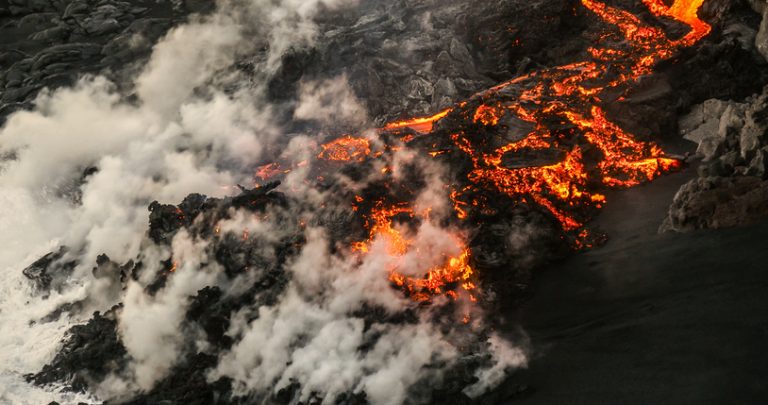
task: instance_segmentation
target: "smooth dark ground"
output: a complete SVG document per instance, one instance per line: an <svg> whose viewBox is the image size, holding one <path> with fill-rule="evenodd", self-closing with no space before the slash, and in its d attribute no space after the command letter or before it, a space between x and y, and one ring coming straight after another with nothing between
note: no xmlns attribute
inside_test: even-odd
<svg viewBox="0 0 768 405"><path fill-rule="evenodd" d="M512 377L515 383L528 385L531 393L513 403L535 404L768 404L768 223L747 228L660 235L656 231L677 188L694 174L688 171L664 177L649 185L609 194L609 204L594 223L612 236L606 245L551 266L537 280L534 296L519 313L519 319L531 339L533 353L529 368Z"/></svg>

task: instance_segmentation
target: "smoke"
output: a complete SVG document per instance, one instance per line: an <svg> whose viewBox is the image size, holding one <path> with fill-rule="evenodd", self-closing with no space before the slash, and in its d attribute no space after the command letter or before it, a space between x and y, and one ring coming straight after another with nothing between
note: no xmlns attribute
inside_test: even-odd
<svg viewBox="0 0 768 405"><path fill-rule="evenodd" d="M125 293L119 327L119 333L128 353L133 360L132 365L136 383L140 389L148 391L159 378L163 378L176 363L181 345L184 341L180 334L182 321L187 310L189 297L205 286L216 284L216 277L223 274L215 263L208 263L204 253L207 242L192 240L186 232L182 231L175 236L172 243L173 259L177 267L167 286L153 296L149 296L139 283L130 283Z"/></svg>
<svg viewBox="0 0 768 405"><path fill-rule="evenodd" d="M17 231L0 235L0 268L4 281L0 297L1 345L7 349L0 357L0 379L19 381L20 374L37 371L52 358L66 330L96 310L104 310L120 301L118 332L131 360L124 374L108 376L98 392L108 397L149 389L166 376L195 339L184 320L190 298L204 286L217 286L234 295L241 286L225 279L206 242L183 232L176 235L168 252L147 241L147 206L154 200L173 204L194 192L220 198L231 193L235 184L252 184L253 165L276 151L291 162L309 159L317 141L304 134L284 134L264 96L264 80L279 70L282 56L291 49L312 46L320 34L314 20L319 13L356 4L348 0L221 1L215 14L194 19L170 31L155 47L149 62L131 84L118 86L103 77L84 77L72 88L41 92L32 111L14 113L0 130L0 149L14 158L0 162L1 229ZM383 241L376 241L365 258L330 251L331 241L322 229L309 227L300 255L288 266L291 280L277 303L234 314L228 333L236 341L209 376L233 378L238 394L271 393L299 382L301 400L322 392L327 403L343 392L363 393L375 404L402 404L414 384L439 384L443 368L455 363L460 356L453 330L437 327L426 309L414 323L368 323L358 313L374 307L392 315L415 310L415 304L390 286L386 271L394 262ZM435 220L425 221L412 233L413 247L398 264L403 274L416 276L445 257L461 253L455 230L439 225L449 208L442 169L432 162L417 162L406 150L396 153L393 171L404 165L420 165L427 185L417 201L415 210L432 210ZM343 76L331 80L303 82L295 109L294 118L330 125L363 126L369 119ZM43 297L20 275L24 266L59 246L67 246L79 262L67 284ZM97 256L105 253L118 264L141 257L146 265L137 281L130 281L121 297L112 298L90 273ZM495 336L487 343L495 363L477 376L482 380L467 393L477 395L499 382L506 369L524 365L524 354ZM280 232L279 226L239 212L233 212L230 219L217 224L223 233L248 233L269 246ZM306 185L313 168L309 165L290 172L286 180L286 193L311 203L325 200L324 193ZM178 266L164 287L150 295L147 285L169 254ZM248 82L234 66L243 57L263 48L267 51L254 61L256 82ZM38 322L62 304L83 302L82 312L67 313L53 322ZM1 391L0 399L16 400ZM313 215L311 211L294 213L298 216Z"/></svg>
<svg viewBox="0 0 768 405"><path fill-rule="evenodd" d="M334 79L319 82L315 81L304 83L301 88L299 102L294 113L295 118L310 120L314 120L326 125L347 125L359 127L365 123L367 119L366 112L349 86L346 76L342 75Z"/></svg>
<svg viewBox="0 0 768 405"><path fill-rule="evenodd" d="M311 47L315 42L319 34L318 27L314 21L315 17L323 13L355 6L358 0L231 0L230 5L240 2L246 4L245 20L248 25L247 34L249 38L259 38L267 44L268 50L266 59L263 63L263 71L269 74L275 73L280 67L283 54L292 49L302 49ZM242 11L239 7L235 7L238 11Z"/></svg>
<svg viewBox="0 0 768 405"><path fill-rule="evenodd" d="M51 359L62 336L72 323L80 319L77 315L63 316L56 320L45 322L39 321L65 303L85 298L86 290L80 285L74 285L68 291L61 293L53 291L45 298L39 295L22 273L22 269L43 255L55 249L58 242L50 235L66 231L66 221L60 217L60 207L55 205L36 211L28 209L36 203L29 193L21 187L2 187L0 202L3 208L0 212L0 247L0 277L3 281L0 285L0 344L5 349L0 352L0 403L25 404L46 403L57 400L67 403L88 402L92 399L88 395L63 392L62 387L32 388L24 380L22 375L39 371Z"/></svg>
<svg viewBox="0 0 768 405"><path fill-rule="evenodd" d="M369 307L382 307L392 315L415 305L392 288L382 273L382 263L391 259L386 255L368 254L360 264L350 257L339 257L328 252L328 240L321 229L308 229L307 242L298 258L289 269L292 281L278 303L272 307L259 307L256 319L248 323L235 322L228 334L236 337L237 343L222 359L210 378L229 377L235 380L238 394L245 395L253 392L274 393L295 383L301 384L298 400L307 401L312 394L324 393L324 403L332 403L338 395L347 392L365 392L368 400L375 404L400 404L406 397L409 389L415 382L437 383L441 375L427 366L439 364L443 365L456 359L457 351L448 339L426 317L415 324L375 324L366 326L364 318L353 314ZM233 318L244 320L247 316L237 316Z"/></svg>
<svg viewBox="0 0 768 405"><path fill-rule="evenodd" d="M238 79L229 69L239 52L250 47L244 38L242 26L251 15L241 11L260 9L260 15L296 14L308 25L314 11L326 2L316 2L312 7L296 2L227 2L212 16L197 18L172 30L155 47L151 59L135 81L136 103L127 102L105 77L85 77L74 88L42 92L36 101L36 110L13 114L0 132L3 152L13 151L16 158L2 163L0 186L17 189L28 199L27 209L34 212L55 212L60 219L41 221L34 229L46 231L49 238L59 237L62 244L87 249L83 260L90 261L103 251L118 262L136 257L146 226L146 205L153 200L175 202L194 191L216 196L225 195L236 182L248 183L247 164L259 160L266 144L273 144L280 133L272 119L272 109L262 101L258 87L225 94L216 81ZM73 201L70 190L82 189L81 201ZM93 166L99 170L86 178L83 171ZM263 27L269 31L287 29L281 25Z"/></svg>
<svg viewBox="0 0 768 405"><path fill-rule="evenodd" d="M238 23L228 16L218 13L204 20L191 22L174 29L158 44L154 48L152 57L141 76L136 80L136 91L146 107L162 115L171 116L178 113L180 106L187 101L197 87L202 85L211 78L212 74L231 65L239 44L242 43Z"/></svg>
<svg viewBox="0 0 768 405"><path fill-rule="evenodd" d="M507 376L507 371L511 369L518 369L526 367L528 360L526 351L523 348L512 346L508 340L503 338L496 334L492 334L488 339L493 360L492 366L488 368L479 370L475 375L477 378L477 382L462 391L470 397L476 397L499 385Z"/></svg>

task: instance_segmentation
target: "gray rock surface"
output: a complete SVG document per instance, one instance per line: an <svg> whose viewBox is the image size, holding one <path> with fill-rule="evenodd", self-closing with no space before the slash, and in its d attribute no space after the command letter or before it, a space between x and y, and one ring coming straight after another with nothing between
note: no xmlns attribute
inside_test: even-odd
<svg viewBox="0 0 768 405"><path fill-rule="evenodd" d="M750 224L768 217L768 182L759 177L753 176L733 176L731 177L701 177L693 180L682 187L676 195L667 217L661 227L661 231L676 231L680 232L706 228L715 229Z"/></svg>
<svg viewBox="0 0 768 405"><path fill-rule="evenodd" d="M690 181L678 191L659 232L674 231L680 232L706 228L717 228L747 225L768 217L768 134L768 86L760 92L737 102L741 97L712 99L691 108L691 112L679 120L678 127L681 134L685 139L698 143L697 155L702 161L698 169L699 178ZM753 17L746 16L739 20L734 20L725 25L723 34L730 37L757 58L768 60L768 3L763 0L748 0L746 5L759 14L756 21L762 20L756 33L750 24L744 24ZM710 1L703 6L704 13L718 14L737 6L736 2ZM754 44L754 49L749 46L750 42Z"/></svg>
<svg viewBox="0 0 768 405"><path fill-rule="evenodd" d="M768 60L768 8L762 3L762 10L763 18L755 40L755 44L758 51L764 57Z"/></svg>
<svg viewBox="0 0 768 405"><path fill-rule="evenodd" d="M124 74L147 57L153 45L169 28L183 20L193 10L183 7L175 7L169 2L159 2L152 0L125 1L111 0L10 0L6 2L0 1L0 86L0 125L11 112L31 106L39 90L46 87L51 89L72 84L82 75L99 73L114 77Z"/></svg>
<svg viewBox="0 0 768 405"><path fill-rule="evenodd" d="M698 154L703 160L699 168L699 177L684 185L676 195L660 231L686 231L704 228L716 228L747 225L768 217L768 86L761 94L748 98L745 103L726 102L715 100L710 100L694 108L692 112L681 121L680 128L686 139L699 141Z"/></svg>
<svg viewBox="0 0 768 405"><path fill-rule="evenodd" d="M704 139L715 137L720 137L719 132L721 118L727 108L732 106L727 102L715 99L710 99L699 105L695 106L689 114L681 118L679 122L680 131L685 139L701 144Z"/></svg>
<svg viewBox="0 0 768 405"><path fill-rule="evenodd" d="M746 0L756 13L763 13L766 8L766 5L768 5L765 0Z"/></svg>

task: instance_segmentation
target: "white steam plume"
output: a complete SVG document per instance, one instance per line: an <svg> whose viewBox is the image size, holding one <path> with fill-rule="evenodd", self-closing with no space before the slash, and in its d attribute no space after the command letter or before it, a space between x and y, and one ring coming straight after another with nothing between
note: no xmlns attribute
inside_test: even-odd
<svg viewBox="0 0 768 405"><path fill-rule="evenodd" d="M40 93L33 111L15 113L0 130L0 150L14 152L16 159L0 162L0 201L6 209L0 211L0 228L13 231L0 234L0 271L4 280L0 298L0 344L6 349L0 359L0 386L20 384L22 373L34 372L51 360L65 331L73 324L84 321L93 310L107 310L114 302L106 302L90 271L97 256L104 253L120 264L143 254L148 264L139 282L130 282L122 298L118 333L131 358L129 374L112 376L101 386L103 395L118 396L136 390L147 390L167 374L188 341L183 326L188 300L202 287L213 284L231 292L239 286L225 280L206 252L206 243L181 232L173 241L172 252L181 264L166 286L151 296L143 290L165 252L153 250L147 238L147 207L152 200L175 204L192 192L221 197L231 192L233 184L251 182L250 165L260 160L266 150L285 143L287 156L306 155L314 140L302 135L285 139L262 95L263 83L224 93L224 84L239 83L240 78L231 67L240 57L266 45L266 55L255 63L262 79L279 70L282 55L291 48L311 46L319 34L313 20L319 12L355 4L348 0L222 1L213 16L200 17L172 30L157 46L142 73L132 82L138 101L128 103L105 77L85 77L72 88ZM360 260L329 253L327 237L319 229L310 229L300 257L288 267L293 278L277 305L255 309L260 317L248 323L243 313L234 315L230 334L238 339L210 376L231 376L242 394L254 390L266 392L299 380L305 400L313 390L325 393L329 401L343 391L363 392L376 404L402 403L410 386L418 382L439 382L442 376L428 364L451 364L458 355L450 336L432 325L425 311L417 323L403 325L375 324L366 330L362 318L350 314L372 304L395 314L414 305L391 287L385 273L391 259L382 247ZM327 81L303 83L295 118L358 125L368 120L343 77ZM23 267L62 244L81 260L71 280L59 290L41 298L20 273ZM425 262L436 263L441 256L457 253L449 231L426 221L414 235L415 245L430 255L406 257L404 273L415 275ZM497 364L482 373L483 385L472 388L473 395L496 383L505 368L523 365L524 355L498 339L489 342ZM418 204L440 211L446 204L437 168ZM82 313L64 314L59 320L45 323L38 321L63 303L85 301ZM246 227L251 231L272 226L236 214L231 223L221 223L224 232ZM295 171L287 183L299 188L308 172ZM360 343L378 335L372 348L362 353ZM321 193L305 188L299 194L321 200ZM0 389L0 401L18 398ZM99 169L86 177L82 174L89 166ZM260 235L269 241L268 231Z"/></svg>

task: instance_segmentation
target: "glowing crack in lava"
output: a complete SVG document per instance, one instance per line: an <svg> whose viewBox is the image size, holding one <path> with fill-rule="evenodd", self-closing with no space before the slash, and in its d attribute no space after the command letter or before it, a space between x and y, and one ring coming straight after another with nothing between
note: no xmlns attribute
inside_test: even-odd
<svg viewBox="0 0 768 405"><path fill-rule="evenodd" d="M464 241L458 237L452 236L453 244L460 253L454 256L445 257L444 264L427 269L425 276L421 278L405 276L398 271L399 267L398 262L408 253L413 244L404 231L395 226L393 219L397 216L404 215L410 218L418 217L421 221L430 221L430 211L416 212L407 204L400 204L388 206L383 201L377 201L366 219L366 226L369 230L369 239L353 244L353 249L364 254L369 252L372 244L378 241L383 241L386 245L386 249L391 261L389 268L389 277L392 282L401 287L416 301L427 301L434 295L443 293L453 299L458 298L457 287L466 293L470 300L477 300L471 291L475 289L475 283L471 280L473 273L473 269L469 262L470 258L470 250L464 245ZM357 201L362 202L363 198L358 196Z"/></svg>
<svg viewBox="0 0 768 405"><path fill-rule="evenodd" d="M611 28L602 33L594 46L588 49L589 60L537 71L493 87L452 108L432 116L390 123L380 133L399 134L401 142L410 143L425 137L442 137L432 144L444 146L427 152L433 158L461 155L469 164L463 179L458 179L450 194L456 219L463 220L486 208L482 198L485 192L499 193L515 201L540 207L550 214L564 232L574 235L574 248L589 247L585 208L600 208L606 199L598 192L600 187L631 187L653 179L680 166L679 161L667 157L656 144L639 141L609 120L601 106L606 89L623 91L640 77L651 73L657 62L672 57L678 49L693 45L710 32L710 26L698 18L697 13L704 0L677 0L669 7L661 0L641 0L655 16L673 19L690 27L689 33L678 39L670 39L663 30L645 23L630 13L594 0L581 0L581 4ZM424 269L424 277L403 276L395 263L388 268L390 280L417 300L424 301L440 293L454 299L463 291L472 300L474 270L470 264L472 253L464 239L456 237L456 253L445 257L444 265ZM416 213L409 203L375 201L367 213L362 211L369 239L353 244L353 250L365 255L377 240L388 245L387 253L394 258L404 257L412 247L406 231L397 226L396 219L403 216L421 221L428 220L429 213ZM368 139L345 136L322 146L318 159L330 161L357 162L382 155L372 153ZM508 164L517 154L554 152L560 158L539 166ZM488 134L509 134L512 128L524 128L522 136L500 137L508 142L500 145L488 141Z"/></svg>
<svg viewBox="0 0 768 405"><path fill-rule="evenodd" d="M371 152L370 143L367 139L344 136L321 146L322 150L318 157L324 159L335 161L363 161Z"/></svg>

